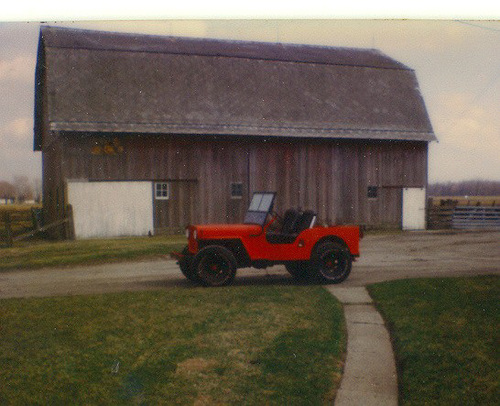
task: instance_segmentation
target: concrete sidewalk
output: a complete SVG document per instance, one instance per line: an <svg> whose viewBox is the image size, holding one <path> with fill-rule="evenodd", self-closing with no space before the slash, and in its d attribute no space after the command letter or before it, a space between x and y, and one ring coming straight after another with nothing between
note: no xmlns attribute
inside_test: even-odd
<svg viewBox="0 0 500 406"><path fill-rule="evenodd" d="M381 405L398 405L398 391L396 366L389 335L382 318L375 308L373 301L364 287L339 287L332 285L326 288L331 293L343 304L347 328L347 356L340 388L335 399L335 406L354 406L359 405L370 406Z"/></svg>

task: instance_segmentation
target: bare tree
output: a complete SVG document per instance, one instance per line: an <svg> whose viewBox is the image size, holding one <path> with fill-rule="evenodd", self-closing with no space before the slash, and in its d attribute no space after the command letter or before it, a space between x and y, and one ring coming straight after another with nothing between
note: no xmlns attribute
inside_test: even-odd
<svg viewBox="0 0 500 406"><path fill-rule="evenodd" d="M14 185L16 192L16 202L23 202L27 200L33 199L33 189L28 177L26 176L14 176Z"/></svg>
<svg viewBox="0 0 500 406"><path fill-rule="evenodd" d="M471 181L449 182L445 182L430 184L429 187L429 195L434 196L496 196L500 195L500 181L470 180Z"/></svg>
<svg viewBox="0 0 500 406"><path fill-rule="evenodd" d="M33 187L34 199L36 203L40 203L42 200L42 182L41 178L35 178L33 181Z"/></svg>
<svg viewBox="0 0 500 406"><path fill-rule="evenodd" d="M16 190L14 186L10 183L6 181L0 181L0 199L4 200L6 204L9 200L14 200L16 196Z"/></svg>

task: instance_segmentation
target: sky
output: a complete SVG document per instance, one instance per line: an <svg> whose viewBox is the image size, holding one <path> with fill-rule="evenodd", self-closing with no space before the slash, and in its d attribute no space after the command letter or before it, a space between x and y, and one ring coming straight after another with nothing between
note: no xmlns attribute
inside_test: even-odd
<svg viewBox="0 0 500 406"><path fill-rule="evenodd" d="M419 83L438 142L431 142L429 150L429 183L477 179L500 180L500 21L416 20L295 19L234 19L212 20L208 19L188 20L175 19L156 21L110 21L48 22L48 25L151 34L261 41L369 48L375 48L415 70ZM33 152L33 125L34 75L40 23L36 21L0 22L0 180L12 181L14 176L27 176L31 179L41 178L41 152Z"/></svg>

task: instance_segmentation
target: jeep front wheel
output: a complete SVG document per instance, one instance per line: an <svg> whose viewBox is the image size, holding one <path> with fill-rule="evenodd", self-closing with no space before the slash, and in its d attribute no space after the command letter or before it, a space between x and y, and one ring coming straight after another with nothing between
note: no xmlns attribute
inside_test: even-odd
<svg viewBox="0 0 500 406"><path fill-rule="evenodd" d="M182 257L178 262L181 271L184 276L188 279L194 282L199 282L193 270L192 265L193 256L189 253L188 247L185 247L182 252Z"/></svg>
<svg viewBox="0 0 500 406"><path fill-rule="evenodd" d="M235 257L227 248L220 246L207 246L199 251L193 259L192 268L197 281L205 286L224 286L230 284L235 277L237 265Z"/></svg>
<svg viewBox="0 0 500 406"><path fill-rule="evenodd" d="M317 246L314 251L312 258L312 265L318 278L322 282L335 284L340 283L346 279L349 275L352 267L352 259L350 253L347 248L340 244L335 242L324 242Z"/></svg>

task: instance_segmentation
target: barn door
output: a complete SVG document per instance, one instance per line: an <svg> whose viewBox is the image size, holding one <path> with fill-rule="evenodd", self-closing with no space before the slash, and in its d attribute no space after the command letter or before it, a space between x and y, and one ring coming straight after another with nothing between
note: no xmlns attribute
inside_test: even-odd
<svg viewBox="0 0 500 406"><path fill-rule="evenodd" d="M151 182L123 182L68 182L68 203L72 205L76 238L96 238L145 235L153 231L153 214L151 200Z"/></svg>
<svg viewBox="0 0 500 406"><path fill-rule="evenodd" d="M155 234L169 234L183 232L185 227L189 224L197 222L196 213L196 206L198 202L198 183L195 181L169 181L153 182L154 224Z"/></svg>
<svg viewBox="0 0 500 406"><path fill-rule="evenodd" d="M402 201L402 226L403 230L424 230L426 226L426 188L403 188Z"/></svg>

